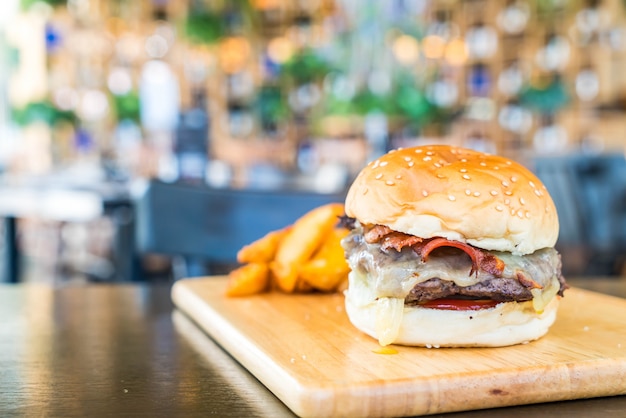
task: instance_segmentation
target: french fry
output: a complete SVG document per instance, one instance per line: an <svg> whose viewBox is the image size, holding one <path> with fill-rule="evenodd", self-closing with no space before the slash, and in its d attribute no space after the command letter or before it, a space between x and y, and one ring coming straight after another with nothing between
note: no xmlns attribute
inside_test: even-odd
<svg viewBox="0 0 626 418"><path fill-rule="evenodd" d="M269 273L269 267L267 263L248 263L232 271L228 274L229 279L227 284L226 295L231 297L240 296L248 296L266 291L268 287L270 274Z"/></svg>
<svg viewBox="0 0 626 418"><path fill-rule="evenodd" d="M346 280L350 269L344 257L344 251L341 245L341 239L345 237L349 231L344 228L335 228L322 244L315 256L301 267L299 273L301 280L308 283L314 288L322 291L329 292L336 291L339 286Z"/></svg>
<svg viewBox="0 0 626 418"><path fill-rule="evenodd" d="M346 277L341 281L339 283L335 289L333 290L337 293L343 294L346 289L347 291L349 282L348 275L346 275ZM349 270L348 273L349 275Z"/></svg>
<svg viewBox="0 0 626 418"><path fill-rule="evenodd" d="M295 222L278 246L274 261L269 264L279 290L290 293L295 290L298 279L298 272L301 265L310 260L326 237L333 229L337 222L337 218L343 214L344 209L341 203L332 203L315 208L304 215Z"/></svg>
<svg viewBox="0 0 626 418"><path fill-rule="evenodd" d="M239 250L237 254L237 261L242 264L260 262L270 262L274 257L280 242L286 235L290 228L291 227L286 227L279 230L271 231L262 237L251 243L246 245Z"/></svg>
<svg viewBox="0 0 626 418"><path fill-rule="evenodd" d="M314 289L308 282L303 280L299 277L297 280L296 284L293 291L295 293L310 293L314 291Z"/></svg>

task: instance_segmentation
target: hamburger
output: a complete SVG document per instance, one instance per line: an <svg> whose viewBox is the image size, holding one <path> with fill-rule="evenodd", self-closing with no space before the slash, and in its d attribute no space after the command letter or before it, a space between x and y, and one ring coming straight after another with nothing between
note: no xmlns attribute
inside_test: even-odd
<svg viewBox="0 0 626 418"><path fill-rule="evenodd" d="M445 145L434 145L394 150L367 165L357 176L346 196L344 222L351 230L342 243L350 270L345 297L346 313L355 327L378 340L381 345L395 344L432 347L498 347L528 342L543 337L555 320L559 302L567 285L561 273L561 257L554 248L559 230L556 208L546 188L536 176L520 164L503 157Z"/></svg>

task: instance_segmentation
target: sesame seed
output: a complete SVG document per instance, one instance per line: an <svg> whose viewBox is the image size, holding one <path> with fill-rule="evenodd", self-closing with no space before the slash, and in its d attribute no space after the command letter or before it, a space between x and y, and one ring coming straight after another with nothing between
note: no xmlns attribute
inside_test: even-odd
<svg viewBox="0 0 626 418"><path fill-rule="evenodd" d="M376 180L380 180L383 176L383 173L378 173L375 177Z"/></svg>
<svg viewBox="0 0 626 418"><path fill-rule="evenodd" d="M448 195L448 199L451 201L455 201L456 199L457 198L453 195Z"/></svg>
<svg viewBox="0 0 626 418"><path fill-rule="evenodd" d="M530 217L530 212L528 211L525 212L525 217L529 219Z"/></svg>
<svg viewBox="0 0 626 418"><path fill-rule="evenodd" d="M525 203L526 203L524 198L522 197L520 197L519 201L521 205L525 205Z"/></svg>
<svg viewBox="0 0 626 418"><path fill-rule="evenodd" d="M503 207L501 205L497 205L496 208L496 210L501 212L502 210L503 212Z"/></svg>
<svg viewBox="0 0 626 418"><path fill-rule="evenodd" d="M494 166L494 170L499 170L500 167L498 166Z"/></svg>
<svg viewBox="0 0 626 418"><path fill-rule="evenodd" d="M465 193L468 197L469 196L471 195L471 190L467 189L466 188Z"/></svg>
<svg viewBox="0 0 626 418"><path fill-rule="evenodd" d="M392 180L387 180L385 183L385 184L390 186L395 185L395 182L391 181Z"/></svg>
<svg viewBox="0 0 626 418"><path fill-rule="evenodd" d="M506 163L507 165L511 165L513 163L511 161L507 160Z"/></svg>
<svg viewBox="0 0 626 418"><path fill-rule="evenodd" d="M375 160L373 164L373 168L377 168L379 166L380 162L379 160Z"/></svg>
<svg viewBox="0 0 626 418"><path fill-rule="evenodd" d="M435 155L435 152L431 151L427 151L426 154L426 155L431 156Z"/></svg>
<svg viewBox="0 0 626 418"><path fill-rule="evenodd" d="M417 149L416 148L415 153L419 153L418 154L423 152L423 150L421 149Z"/></svg>
<svg viewBox="0 0 626 418"><path fill-rule="evenodd" d="M439 163L434 163L434 165L436 168L440 168L443 166Z"/></svg>
<svg viewBox="0 0 626 418"><path fill-rule="evenodd" d="M428 191L424 190L422 190L422 194L425 198L426 197L429 195Z"/></svg>
<svg viewBox="0 0 626 418"><path fill-rule="evenodd" d="M465 168L461 168L459 171L462 173L466 173L467 171L467 169Z"/></svg>
<svg viewBox="0 0 626 418"><path fill-rule="evenodd" d="M402 175L399 174L395 176L396 180L397 178L398 180L402 178Z"/></svg>
<svg viewBox="0 0 626 418"><path fill-rule="evenodd" d="M515 215L515 211L516 213L515 209L512 208L510 213L512 214L510 215Z"/></svg>
<svg viewBox="0 0 626 418"><path fill-rule="evenodd" d="M536 188L536 185L533 183L535 182L529 181L529 185L533 188Z"/></svg>
<svg viewBox="0 0 626 418"><path fill-rule="evenodd" d="M423 158L423 161L430 161L433 159L429 156L427 156Z"/></svg>
<svg viewBox="0 0 626 418"><path fill-rule="evenodd" d="M491 190L490 193L493 197L494 196L498 195L498 192L495 190Z"/></svg>
<svg viewBox="0 0 626 418"><path fill-rule="evenodd" d="M520 208L517 212L517 216L520 218L523 218L524 215L522 210Z"/></svg>
<svg viewBox="0 0 626 418"><path fill-rule="evenodd" d="M462 158L461 160L460 158L460 162L462 162L466 163L467 161L467 159L466 158Z"/></svg>
<svg viewBox="0 0 626 418"><path fill-rule="evenodd" d="M414 162L412 161L411 160L408 164L409 167L413 167L414 166Z"/></svg>
<svg viewBox="0 0 626 418"><path fill-rule="evenodd" d="M505 187L509 187L509 183L508 182L503 180L502 183L503 186Z"/></svg>
<svg viewBox="0 0 626 418"><path fill-rule="evenodd" d="M465 174L461 177L466 180L470 180L470 176L466 174Z"/></svg>
<svg viewBox="0 0 626 418"><path fill-rule="evenodd" d="M508 206L510 203L510 199L506 198L508 199L505 199L504 204Z"/></svg>
<svg viewBox="0 0 626 418"><path fill-rule="evenodd" d="M388 165L388 162L386 161L384 161L380 163L380 166L383 167Z"/></svg>
<svg viewBox="0 0 626 418"><path fill-rule="evenodd" d="M513 182L514 183L518 180L516 176L512 176L510 179L512 183Z"/></svg>
<svg viewBox="0 0 626 418"><path fill-rule="evenodd" d="M542 192L540 190L536 189L535 188L534 192L537 196L541 197L542 196Z"/></svg>
<svg viewBox="0 0 626 418"><path fill-rule="evenodd" d="M479 163L479 165L483 167L485 167L488 165L484 162L485 161Z"/></svg>
<svg viewBox="0 0 626 418"><path fill-rule="evenodd" d="M365 188L362 193L364 195L365 195L369 192L369 188Z"/></svg>
<svg viewBox="0 0 626 418"><path fill-rule="evenodd" d="M505 195L510 196L513 194L510 190L508 190L504 192Z"/></svg>
<svg viewBox="0 0 626 418"><path fill-rule="evenodd" d="M479 197L481 194L481 193L477 191L478 192L474 192L473 194L475 197Z"/></svg>
<svg viewBox="0 0 626 418"><path fill-rule="evenodd" d="M437 177L441 179L445 178L446 177L442 174L438 173L437 176Z"/></svg>
<svg viewBox="0 0 626 418"><path fill-rule="evenodd" d="M404 160L408 162L412 160L412 157L406 156L405 155Z"/></svg>

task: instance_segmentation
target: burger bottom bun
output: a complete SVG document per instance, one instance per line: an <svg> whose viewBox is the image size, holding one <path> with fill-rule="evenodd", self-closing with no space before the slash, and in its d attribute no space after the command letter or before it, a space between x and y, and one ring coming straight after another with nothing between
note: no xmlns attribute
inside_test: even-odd
<svg viewBox="0 0 626 418"><path fill-rule="evenodd" d="M398 335L392 343L401 345L433 347L495 347L506 346L529 342L545 335L555 320L560 298L556 295L545 307L542 313L537 313L533 308L532 302L510 302L502 303L493 308L469 311L444 310L405 306ZM363 303L354 299L348 288L345 299L346 311L351 322L358 329L374 338L379 339L376 330L376 302Z"/></svg>

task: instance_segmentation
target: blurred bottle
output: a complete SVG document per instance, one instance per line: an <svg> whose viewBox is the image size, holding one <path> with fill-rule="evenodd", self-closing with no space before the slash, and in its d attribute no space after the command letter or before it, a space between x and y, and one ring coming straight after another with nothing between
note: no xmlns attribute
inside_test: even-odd
<svg viewBox="0 0 626 418"><path fill-rule="evenodd" d="M175 181L178 175L178 162L173 152L173 133L178 124L180 113L180 98L178 80L168 64L158 59L154 59L145 63L142 68L139 86L140 120L151 146L157 154L157 176L164 181Z"/></svg>
<svg viewBox="0 0 626 418"><path fill-rule="evenodd" d="M180 181L196 183L204 181L207 168L208 158L209 124L209 118L206 108L206 94L202 91L196 91L193 96L193 102L191 108L181 114L180 122L176 129L174 150L178 164L178 177Z"/></svg>
<svg viewBox="0 0 626 418"><path fill-rule="evenodd" d="M150 131L161 131L172 132L178 124L180 104L180 98L178 82L175 75L168 64L163 61L157 60L150 60L144 64L141 75L140 84L140 116L142 124L145 130Z"/></svg>

